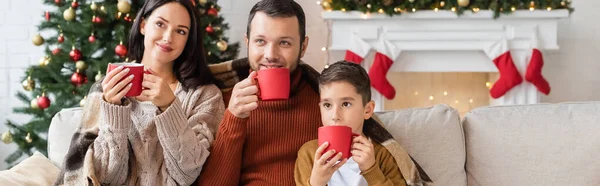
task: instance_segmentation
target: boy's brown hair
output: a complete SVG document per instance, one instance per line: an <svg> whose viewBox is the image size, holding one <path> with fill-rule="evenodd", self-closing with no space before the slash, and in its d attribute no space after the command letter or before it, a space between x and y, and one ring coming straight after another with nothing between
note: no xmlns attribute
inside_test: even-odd
<svg viewBox="0 0 600 186"><path fill-rule="evenodd" d="M319 86L327 85L333 82L346 82L350 84L355 88L357 93L361 95L363 104L363 106L367 104L371 99L371 90L370 79L367 73L363 67L355 63L342 60L329 65L329 67L323 70L318 80Z"/></svg>
<svg viewBox="0 0 600 186"><path fill-rule="evenodd" d="M333 82L347 82L355 88L357 93L361 95L363 104L364 107L371 99L370 79L365 69L361 66L355 63L342 60L332 64L328 68L324 69L319 78L319 86L327 85ZM371 118L364 120L363 127L363 133L372 140L380 144L389 139L393 139L393 136L380 124L371 117Z"/></svg>

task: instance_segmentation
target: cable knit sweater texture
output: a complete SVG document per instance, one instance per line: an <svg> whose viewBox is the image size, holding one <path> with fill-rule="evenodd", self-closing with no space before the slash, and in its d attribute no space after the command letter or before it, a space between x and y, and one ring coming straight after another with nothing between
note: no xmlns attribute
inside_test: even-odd
<svg viewBox="0 0 600 186"><path fill-rule="evenodd" d="M93 144L93 154L95 173L101 185L191 185L200 173L203 165L209 155L209 149L213 141L224 110L224 106L220 90L215 85L206 85L194 90L183 91L180 83L175 91L176 99L162 114L151 102L139 102L134 100L124 106L114 105L101 100L100 107L100 114L99 133Z"/></svg>

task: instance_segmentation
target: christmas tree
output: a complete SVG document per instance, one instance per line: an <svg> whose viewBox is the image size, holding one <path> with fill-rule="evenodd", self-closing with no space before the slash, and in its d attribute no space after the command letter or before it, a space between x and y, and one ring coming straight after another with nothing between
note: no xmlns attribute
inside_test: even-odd
<svg viewBox="0 0 600 186"><path fill-rule="evenodd" d="M45 47L45 56L40 59L39 64L29 67L22 83L23 87L26 92L20 91L17 96L26 106L12 109L14 112L33 116L31 121L21 124L8 120L6 124L10 131L2 134L2 142L7 143L14 143L18 145L18 149L5 160L9 165L13 165L19 158L25 155L32 155L35 150L47 155L47 141L44 137L48 130L53 116L62 109L81 106L85 104L85 96L92 84L102 78L109 62L127 61L127 40L129 32L138 9L143 6L144 0L43 0L45 4L56 7L54 11L46 11L40 14L46 18L39 26L39 32L55 31L51 37L43 37L39 34L32 37L32 41L34 45ZM215 0L191 0L199 10L201 14L202 30L205 30L204 43L209 63L217 63L234 59L238 53L239 44L227 44L228 38L222 35L228 27L223 18L218 14L220 9Z"/></svg>

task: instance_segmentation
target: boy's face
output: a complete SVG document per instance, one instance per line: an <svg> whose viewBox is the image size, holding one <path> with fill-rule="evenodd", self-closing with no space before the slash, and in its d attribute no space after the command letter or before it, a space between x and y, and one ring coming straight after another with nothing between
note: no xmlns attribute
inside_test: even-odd
<svg viewBox="0 0 600 186"><path fill-rule="evenodd" d="M374 102L370 101L365 105L363 107L362 96L357 91L354 86L347 82L341 81L337 82L333 82L320 86L320 108L323 126L330 126L341 125L351 127L353 132L354 133L363 135L362 128L365 119L368 119L372 116L374 107Z"/></svg>

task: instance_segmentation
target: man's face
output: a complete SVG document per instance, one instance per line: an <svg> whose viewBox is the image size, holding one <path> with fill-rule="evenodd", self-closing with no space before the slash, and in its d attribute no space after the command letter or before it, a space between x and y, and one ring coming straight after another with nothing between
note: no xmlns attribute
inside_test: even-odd
<svg viewBox="0 0 600 186"><path fill-rule="evenodd" d="M292 73L298 65L300 58L303 57L305 51L308 44L308 37L306 37L302 43L300 37L298 20L295 16L282 18L283 17L270 17L263 12L257 12L250 24L250 33L246 37L246 43L248 47L248 59L252 70L256 71L268 68L288 68Z"/></svg>

